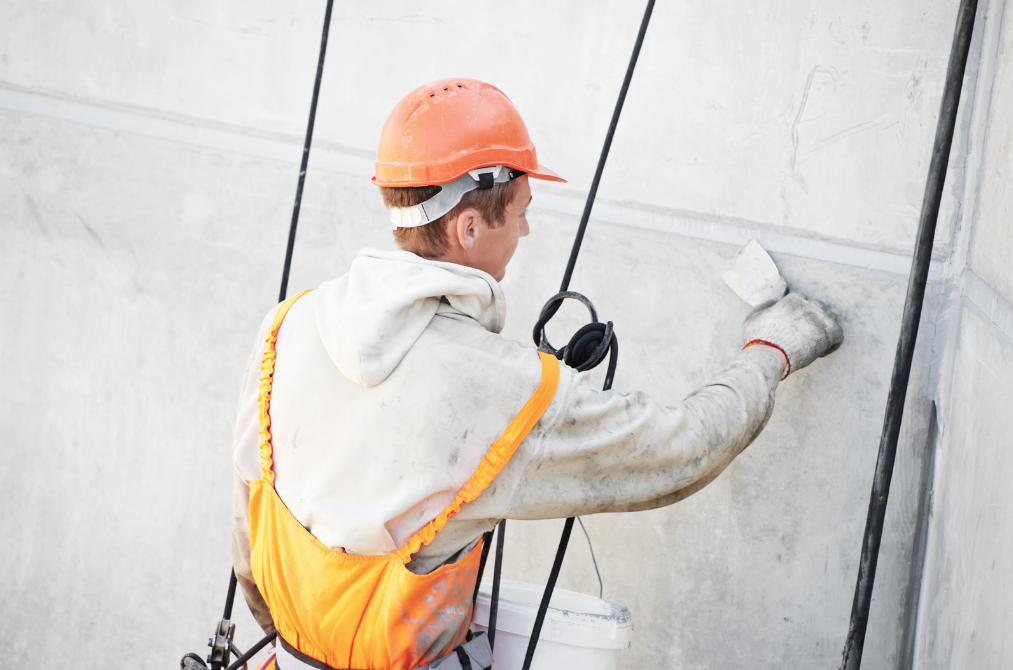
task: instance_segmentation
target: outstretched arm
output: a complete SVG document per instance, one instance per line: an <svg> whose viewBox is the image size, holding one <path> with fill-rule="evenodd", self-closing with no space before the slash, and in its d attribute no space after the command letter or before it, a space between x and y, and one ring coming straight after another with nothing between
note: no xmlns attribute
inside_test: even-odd
<svg viewBox="0 0 1013 670"><path fill-rule="evenodd" d="M747 316L743 329L746 347L721 374L678 404L666 406L641 393L620 394L593 389L586 374L564 373L557 396L557 410L538 434L529 437L529 464L519 478L504 515L511 518L555 518L589 513L634 511L664 506L681 500L709 483L761 432L773 409L775 390L782 377L839 348L844 336L836 319L824 304L794 292L777 302L762 305Z"/></svg>
<svg viewBox="0 0 1013 670"><path fill-rule="evenodd" d="M625 394L595 389L586 375L565 374L556 397L562 404L546 430L537 436L537 451L517 485L505 517L526 519L553 518L603 512L622 512L658 508L679 501L711 482L761 431L773 409L775 391L784 368L780 354L768 348L751 347L743 351L720 375L678 404L666 406L639 392Z"/></svg>

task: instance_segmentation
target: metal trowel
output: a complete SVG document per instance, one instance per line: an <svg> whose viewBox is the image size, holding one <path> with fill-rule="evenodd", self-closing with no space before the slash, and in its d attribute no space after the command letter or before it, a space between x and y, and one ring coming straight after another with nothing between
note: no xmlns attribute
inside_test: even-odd
<svg viewBox="0 0 1013 670"><path fill-rule="evenodd" d="M752 307L773 300L778 300L788 292L787 285L770 256L755 239L751 239L739 252L733 260L731 266L722 274L722 278L739 297Z"/></svg>

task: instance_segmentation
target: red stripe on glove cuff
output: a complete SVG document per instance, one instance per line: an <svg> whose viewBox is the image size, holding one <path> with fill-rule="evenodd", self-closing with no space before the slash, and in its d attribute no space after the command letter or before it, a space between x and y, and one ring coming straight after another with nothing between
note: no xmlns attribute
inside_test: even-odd
<svg viewBox="0 0 1013 670"><path fill-rule="evenodd" d="M791 359L783 348L769 341L759 339L755 339L750 341L743 346L743 350L754 345L761 344L775 348L783 354L787 362L787 370L782 377L782 380L791 374Z"/></svg>

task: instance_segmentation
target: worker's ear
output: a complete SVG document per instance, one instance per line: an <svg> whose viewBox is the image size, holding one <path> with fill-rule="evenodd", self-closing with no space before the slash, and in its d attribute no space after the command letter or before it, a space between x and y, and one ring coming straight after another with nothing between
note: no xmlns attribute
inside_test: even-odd
<svg viewBox="0 0 1013 670"><path fill-rule="evenodd" d="M471 208L465 208L458 216L455 224L451 233L460 247L467 251L471 251L474 247L479 232L478 228L479 226L480 216L476 210Z"/></svg>

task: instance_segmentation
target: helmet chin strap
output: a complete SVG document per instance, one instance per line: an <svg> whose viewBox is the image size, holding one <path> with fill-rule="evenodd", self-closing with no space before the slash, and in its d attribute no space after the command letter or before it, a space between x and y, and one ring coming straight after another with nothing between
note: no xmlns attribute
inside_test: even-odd
<svg viewBox="0 0 1013 670"><path fill-rule="evenodd" d="M474 169L449 183L440 185L440 191L430 199L422 203L409 207L393 207L389 209L390 219L394 229L422 226L437 220L452 210L466 194L472 191L490 189L497 183L505 183L525 174L523 171L505 166L498 165Z"/></svg>

